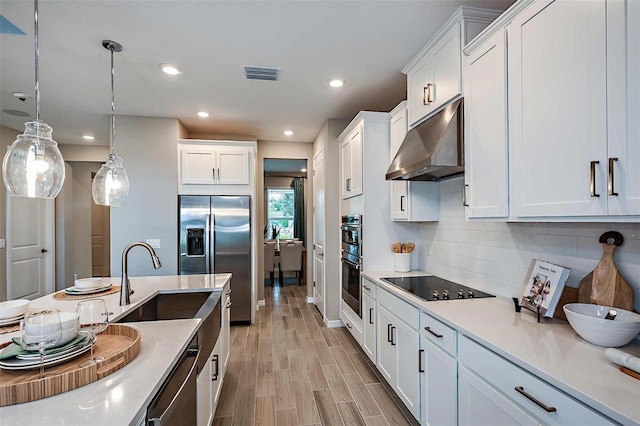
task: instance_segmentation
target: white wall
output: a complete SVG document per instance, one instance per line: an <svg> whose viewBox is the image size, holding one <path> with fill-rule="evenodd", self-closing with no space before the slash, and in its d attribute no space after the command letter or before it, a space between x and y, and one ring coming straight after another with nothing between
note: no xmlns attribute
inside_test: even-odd
<svg viewBox="0 0 640 426"><path fill-rule="evenodd" d="M22 132L0 125L0 150L1 156L3 159L7 147L15 141L17 135L22 133ZM6 192L3 180L0 184L0 239L6 239ZM5 301L7 296L6 269L6 249L0 249L0 301ZM2 180L1 175L0 180Z"/></svg>
<svg viewBox="0 0 640 426"><path fill-rule="evenodd" d="M604 232L614 229L624 235L624 244L616 250L614 256L618 269L635 291L635 310L640 309L640 224L572 223L514 223L492 222L465 222L462 204L462 177L440 182L440 220L436 223L420 224L418 251L420 267L439 276L508 297L518 297L531 260L535 258L571 268L568 286L577 287L581 279L594 269L602 255L602 248L597 238Z"/></svg>
<svg viewBox="0 0 640 426"><path fill-rule="evenodd" d="M111 276L121 275L121 257L123 249L131 242L149 239L161 239L161 247L156 251L163 265L161 269L154 270L149 253L143 248L134 248L129 255L129 276L154 275L177 275L177 167L178 161L177 156L178 120L166 118L154 118L127 116L118 116L116 122L117 152L124 160L124 166L128 174L130 185L129 197L123 207L111 209Z"/></svg>

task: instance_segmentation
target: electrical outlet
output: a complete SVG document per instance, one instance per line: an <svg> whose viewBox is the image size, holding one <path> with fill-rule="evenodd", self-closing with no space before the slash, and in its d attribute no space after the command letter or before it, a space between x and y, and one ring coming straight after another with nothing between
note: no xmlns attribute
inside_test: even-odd
<svg viewBox="0 0 640 426"><path fill-rule="evenodd" d="M6 246L5 239L0 239L0 249L4 249Z"/></svg>
<svg viewBox="0 0 640 426"><path fill-rule="evenodd" d="M159 239L147 239L146 242L147 244L151 245L152 248L160 248L161 246L161 240Z"/></svg>

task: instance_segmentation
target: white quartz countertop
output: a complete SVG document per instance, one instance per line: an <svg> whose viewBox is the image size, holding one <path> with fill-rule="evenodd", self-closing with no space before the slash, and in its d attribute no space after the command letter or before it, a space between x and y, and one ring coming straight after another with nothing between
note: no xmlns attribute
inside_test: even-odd
<svg viewBox="0 0 640 426"><path fill-rule="evenodd" d="M109 376L90 384L62 394L27 403L0 408L0 425L127 425L141 419L147 407L199 327L200 319L179 320L130 323L141 332L141 351L132 362ZM131 297L131 304L124 307L119 306L119 293L103 296L115 321L160 292L188 292L208 290L222 290L232 274L131 277L130 282L135 292ZM77 301L58 301L47 295L31 302L31 307L55 307L62 311L74 311ZM19 332L0 335L0 343L8 341ZM119 278L110 278L113 284L119 285Z"/></svg>
<svg viewBox="0 0 640 426"><path fill-rule="evenodd" d="M424 301L411 294L380 279L392 277L430 275L422 270L404 274L395 272L369 272L362 273L382 288L396 295L474 340L612 419L623 424L640 424L640 381L620 372L617 366L606 359L603 347L590 344L577 335L567 322L555 319L544 319L540 324L532 312L524 310L520 313L515 312L513 301L504 297L441 301ZM640 357L640 342L636 340L619 349Z"/></svg>

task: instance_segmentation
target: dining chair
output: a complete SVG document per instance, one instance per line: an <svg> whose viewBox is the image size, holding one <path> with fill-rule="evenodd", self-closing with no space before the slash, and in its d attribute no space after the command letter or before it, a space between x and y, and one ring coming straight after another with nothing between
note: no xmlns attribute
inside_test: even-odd
<svg viewBox="0 0 640 426"><path fill-rule="evenodd" d="M279 276L280 284L283 285L283 272L295 272L298 280L298 284L301 285L302 254L302 250L303 246L301 241L282 244L280 244L280 259Z"/></svg>
<svg viewBox="0 0 640 426"><path fill-rule="evenodd" d="M276 245L275 241L265 241L264 246L264 269L265 273L269 272L270 281L273 288L274 284L274 264Z"/></svg>

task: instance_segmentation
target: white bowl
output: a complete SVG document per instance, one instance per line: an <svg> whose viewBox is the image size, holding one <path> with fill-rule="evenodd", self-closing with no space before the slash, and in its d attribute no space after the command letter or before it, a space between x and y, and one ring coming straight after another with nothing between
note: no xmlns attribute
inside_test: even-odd
<svg viewBox="0 0 640 426"><path fill-rule="evenodd" d="M25 299L17 299L8 301L0 302L0 320L4 319L13 318L23 314L29 309L30 301Z"/></svg>
<svg viewBox="0 0 640 426"><path fill-rule="evenodd" d="M74 339L78 335L79 323L75 312L60 312L61 327L62 333L61 340L53 346L55 347L62 346ZM25 326L29 328L29 331L33 331L35 335L45 335L51 333L51 326L47 324L44 325L35 323L37 324L30 324Z"/></svg>
<svg viewBox="0 0 640 426"><path fill-rule="evenodd" d="M623 346L632 341L640 332L640 315L626 310L593 304L573 303L562 306L568 321L572 328L585 340L596 345L606 347L616 347ZM612 308L618 313L614 320L603 319Z"/></svg>
<svg viewBox="0 0 640 426"><path fill-rule="evenodd" d="M88 289L97 288L101 286L102 286L102 278L81 278L83 279L78 279L74 281L74 284L77 289Z"/></svg>

